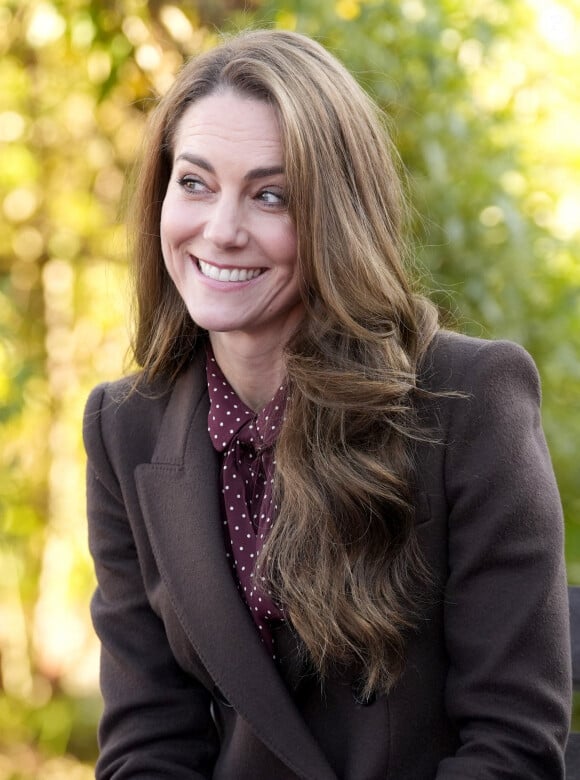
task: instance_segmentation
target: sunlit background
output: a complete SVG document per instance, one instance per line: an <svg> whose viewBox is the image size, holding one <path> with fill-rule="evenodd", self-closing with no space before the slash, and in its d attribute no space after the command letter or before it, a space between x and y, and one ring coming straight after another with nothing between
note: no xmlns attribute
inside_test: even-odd
<svg viewBox="0 0 580 780"><path fill-rule="evenodd" d="M145 116L155 96L164 92L185 58L214 45L221 31L265 24L314 34L338 55L385 108L409 176L409 188L417 213L415 231L417 270L457 328L476 335L511 338L525 345L538 363L544 386L544 421L566 512L569 579L580 583L580 498L578 458L580 423L580 7L577 0L293 0L281 2L223 0L171 3L154 0L0 1L0 562L0 780L90 778L96 753L95 730L100 706L97 688L98 650L87 611L94 580L85 542L84 459L80 437L83 404L91 386L129 370L126 358L130 322L122 212L126 173L137 155Z"/></svg>

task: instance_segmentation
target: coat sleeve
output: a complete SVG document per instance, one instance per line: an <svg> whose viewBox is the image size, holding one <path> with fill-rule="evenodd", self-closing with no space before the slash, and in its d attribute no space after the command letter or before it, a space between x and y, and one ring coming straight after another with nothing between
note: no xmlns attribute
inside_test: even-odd
<svg viewBox="0 0 580 780"><path fill-rule="evenodd" d="M112 404L103 386L91 393L85 410L84 437L88 456L87 493L90 550L94 560L97 584L91 607L93 622L101 643L101 686L104 702L104 710L99 729L100 756L96 768L96 780L154 780L187 778L193 780L211 777L217 749L217 739L210 713L209 693L179 666L172 653L162 622L150 605L143 582L138 554L127 511L124 485L112 465L112 460L105 444L104 407ZM115 441L122 439L116 431Z"/></svg>
<svg viewBox="0 0 580 780"><path fill-rule="evenodd" d="M530 356L522 349L508 342L480 342L459 386L466 397L452 400L446 453L445 482L449 509L448 574L445 596L445 634L449 663L446 697L447 710L457 727L461 745L454 756L441 761L435 780L557 780L564 777L563 752L569 725L571 691L570 652L566 579L563 552L563 520L558 492L541 425L539 377Z"/></svg>

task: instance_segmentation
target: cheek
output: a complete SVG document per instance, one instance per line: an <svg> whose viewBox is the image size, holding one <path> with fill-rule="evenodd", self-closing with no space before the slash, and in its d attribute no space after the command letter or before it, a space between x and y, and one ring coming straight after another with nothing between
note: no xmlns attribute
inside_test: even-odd
<svg viewBox="0 0 580 780"><path fill-rule="evenodd" d="M187 238L192 228L193 222L191 211L186 205L178 201L168 192L163 202L160 221L160 233L162 245L170 247L179 244Z"/></svg>
<svg viewBox="0 0 580 780"><path fill-rule="evenodd" d="M285 266L293 271L297 264L297 240L296 231L293 225L286 225L283 230L279 231L277 235L272 238L272 244L276 249L275 253L280 264Z"/></svg>
<svg viewBox="0 0 580 780"><path fill-rule="evenodd" d="M294 235L289 243L289 248L288 263L291 270L292 275L297 278L299 273L297 253L297 241Z"/></svg>
<svg viewBox="0 0 580 780"><path fill-rule="evenodd" d="M160 231L162 239L167 242L171 242L174 238L179 222L178 212L179 208L171 194L167 193L163 201L160 222Z"/></svg>
<svg viewBox="0 0 580 780"><path fill-rule="evenodd" d="M179 270L179 248L181 241L179 234L179 229L180 221L178 217L178 211L175 206L171 201L170 197L166 196L162 208L160 222L160 240L162 255L166 269L175 284L178 284Z"/></svg>
<svg viewBox="0 0 580 780"><path fill-rule="evenodd" d="M168 206L168 199L167 195L163 202L162 207L160 221L160 238L162 250L164 258L167 263L168 256L167 252L172 232L170 225L170 212Z"/></svg>

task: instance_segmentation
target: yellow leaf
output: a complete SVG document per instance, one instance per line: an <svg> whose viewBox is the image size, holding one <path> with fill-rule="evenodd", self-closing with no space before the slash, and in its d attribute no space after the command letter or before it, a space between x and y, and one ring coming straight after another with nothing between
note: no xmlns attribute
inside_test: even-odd
<svg viewBox="0 0 580 780"><path fill-rule="evenodd" d="M338 0L335 7L336 14L341 18L347 21L351 21L355 19L359 16L361 11L359 3L354 0Z"/></svg>

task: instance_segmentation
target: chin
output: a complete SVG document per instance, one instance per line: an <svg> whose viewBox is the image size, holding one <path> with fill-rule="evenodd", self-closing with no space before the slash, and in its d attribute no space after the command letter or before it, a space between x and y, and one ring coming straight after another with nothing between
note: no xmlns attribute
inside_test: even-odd
<svg viewBox="0 0 580 780"><path fill-rule="evenodd" d="M207 332L226 333L239 330L243 325L240 323L235 323L221 319L209 316L196 316L190 310L190 315L191 317L198 327Z"/></svg>

